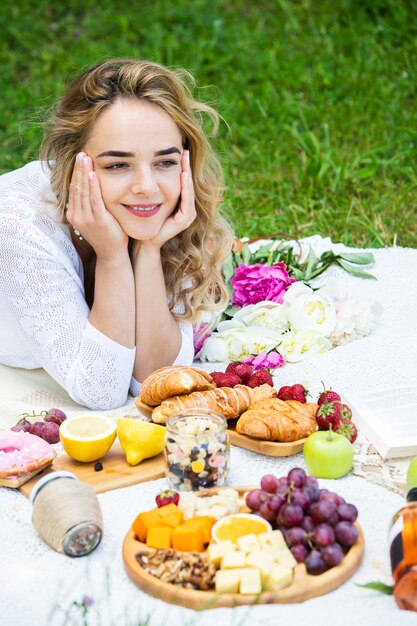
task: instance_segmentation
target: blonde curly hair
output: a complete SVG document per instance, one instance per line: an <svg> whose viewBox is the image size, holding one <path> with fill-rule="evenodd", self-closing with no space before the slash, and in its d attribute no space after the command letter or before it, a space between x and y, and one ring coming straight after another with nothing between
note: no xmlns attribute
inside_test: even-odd
<svg viewBox="0 0 417 626"><path fill-rule="evenodd" d="M203 127L204 119L208 117L212 124L212 135L217 132L220 117L213 108L194 99L192 93L194 78L185 70L172 70L153 62L130 59L112 59L92 67L73 81L58 102L51 117L41 150L41 158L47 161L51 170L51 187L58 200L58 207L65 222L70 183L76 155L82 150L100 113L120 99L135 98L148 102L168 113L180 131L184 148L189 149L195 194L197 217L187 229L163 245L161 252L165 281L171 310L179 300L184 303L184 314L176 314L177 320L199 322L204 312L210 313L212 317L227 304L228 296L222 273L223 261L231 249L233 240L232 230L220 211L224 186L222 167L211 146Z"/></svg>

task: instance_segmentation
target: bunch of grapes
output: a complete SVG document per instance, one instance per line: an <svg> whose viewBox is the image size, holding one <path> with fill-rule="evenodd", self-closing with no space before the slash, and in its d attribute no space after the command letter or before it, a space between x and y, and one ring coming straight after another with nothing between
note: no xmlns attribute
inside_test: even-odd
<svg viewBox="0 0 417 626"><path fill-rule="evenodd" d="M49 443L54 444L59 442L59 426L67 417L65 413L59 409L55 408L52 408L47 411L42 411L38 416L34 411L32 415L26 414L10 429L13 431L24 431L40 437ZM32 422L27 419L29 417L35 418L40 416L43 420Z"/></svg>
<svg viewBox="0 0 417 626"><path fill-rule="evenodd" d="M324 572L340 563L348 550L355 542L358 536L358 530L354 524L358 514L357 508L352 504L348 503L339 495L326 489L320 489L316 478L307 474L302 468L292 468L286 477L277 478L269 473L261 479L260 488L247 492L246 503L248 507L282 531L286 542L297 562L304 562L308 573L316 575Z"/></svg>

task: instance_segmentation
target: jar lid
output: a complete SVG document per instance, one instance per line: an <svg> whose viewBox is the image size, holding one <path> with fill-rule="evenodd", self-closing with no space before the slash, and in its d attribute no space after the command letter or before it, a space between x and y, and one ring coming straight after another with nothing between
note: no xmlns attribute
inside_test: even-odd
<svg viewBox="0 0 417 626"><path fill-rule="evenodd" d="M71 472L65 471L56 471L48 474L39 480L32 489L29 500L32 505L41 489L49 482L61 478L68 478L77 480L77 476Z"/></svg>
<svg viewBox="0 0 417 626"><path fill-rule="evenodd" d="M397 605L401 609L417 611L417 572L415 569L411 569L402 576L396 584L394 588L394 595Z"/></svg>

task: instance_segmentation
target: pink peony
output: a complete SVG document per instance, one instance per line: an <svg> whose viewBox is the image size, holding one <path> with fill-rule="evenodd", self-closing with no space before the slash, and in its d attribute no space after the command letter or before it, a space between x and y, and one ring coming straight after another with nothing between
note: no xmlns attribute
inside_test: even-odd
<svg viewBox="0 0 417 626"><path fill-rule="evenodd" d="M272 351L268 353L261 353L254 357L249 358L244 360L244 363L252 366L255 372L261 369L268 369L270 370L285 366L285 359L281 354L276 351Z"/></svg>
<svg viewBox="0 0 417 626"><path fill-rule="evenodd" d="M261 264L247 265L242 264L237 267L230 282L234 290L230 299L233 304L241 307L267 300L282 304L285 292L292 283L297 281L289 276L286 266L283 262L278 262L271 266L266 266Z"/></svg>
<svg viewBox="0 0 417 626"><path fill-rule="evenodd" d="M198 326L194 326L193 329L194 356L196 356L201 350L203 346L205 341L211 334L210 327L208 323L201 322Z"/></svg>

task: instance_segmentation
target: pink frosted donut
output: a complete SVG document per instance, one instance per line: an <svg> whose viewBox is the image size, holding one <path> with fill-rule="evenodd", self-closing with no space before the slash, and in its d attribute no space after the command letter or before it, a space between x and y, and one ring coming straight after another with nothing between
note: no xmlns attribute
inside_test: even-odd
<svg viewBox="0 0 417 626"><path fill-rule="evenodd" d="M0 432L0 478L13 478L36 471L51 463L56 454L52 447L48 443L38 436L22 431L17 432L9 430Z"/></svg>

